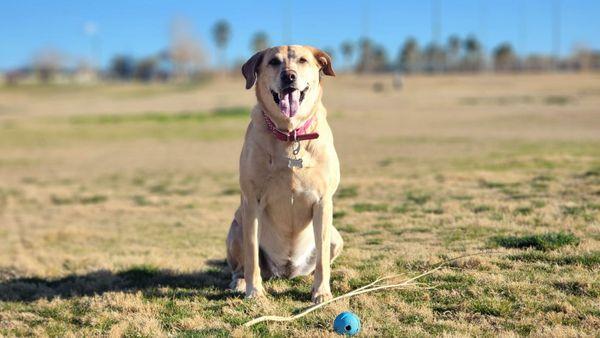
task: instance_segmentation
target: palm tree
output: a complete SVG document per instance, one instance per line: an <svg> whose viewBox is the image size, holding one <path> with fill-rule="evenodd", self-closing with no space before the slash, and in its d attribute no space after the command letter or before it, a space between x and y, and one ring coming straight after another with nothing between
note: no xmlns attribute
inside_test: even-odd
<svg viewBox="0 0 600 338"><path fill-rule="evenodd" d="M373 53L373 45L372 41L368 38L363 38L359 43L360 54L356 69L360 73L369 72L373 70L373 65L372 61Z"/></svg>
<svg viewBox="0 0 600 338"><path fill-rule="evenodd" d="M430 43L425 49L423 53L425 61L426 71L430 72L435 73L439 72L445 69L446 57L445 50L441 47L435 43Z"/></svg>
<svg viewBox="0 0 600 338"><path fill-rule="evenodd" d="M387 53L384 46L378 45L373 48L372 57L373 70L377 72L384 72L389 70L389 65L387 55Z"/></svg>
<svg viewBox="0 0 600 338"><path fill-rule="evenodd" d="M225 20L219 20L213 27L213 36L218 49L220 50L220 58L222 66L226 65L225 50L229 41L231 35L231 31L229 23Z"/></svg>
<svg viewBox="0 0 600 338"><path fill-rule="evenodd" d="M404 43L401 49L400 54L398 60L398 65L401 71L408 73L414 73L420 70L420 58L419 47L417 41L413 38L408 38Z"/></svg>
<svg viewBox="0 0 600 338"><path fill-rule="evenodd" d="M351 41L346 41L342 43L340 47L342 54L344 58L345 68L349 69L350 67L350 62L354 52L354 46Z"/></svg>
<svg viewBox="0 0 600 338"><path fill-rule="evenodd" d="M482 47L480 43L475 36L469 36L464 42L466 52L465 59L465 69L473 71L480 71L483 65Z"/></svg>
<svg viewBox="0 0 600 338"><path fill-rule="evenodd" d="M255 52L261 51L263 50L267 48L268 48L269 43L269 39L267 34L266 33L261 31L254 34L254 35L251 42L251 47L254 53Z"/></svg>
<svg viewBox="0 0 600 338"><path fill-rule="evenodd" d="M459 37L455 35L449 37L447 44L447 62L448 70L453 71L457 70L460 58L461 46L461 41Z"/></svg>
<svg viewBox="0 0 600 338"><path fill-rule="evenodd" d="M517 58L510 43L502 43L495 49L493 53L494 59L494 68L498 71L507 71L514 70L516 65Z"/></svg>
<svg viewBox="0 0 600 338"><path fill-rule="evenodd" d="M37 52L36 52L33 58L33 67L36 71L39 78L41 82L46 83L50 82L56 74L60 72L64 66L66 58L62 52L52 47L47 47Z"/></svg>

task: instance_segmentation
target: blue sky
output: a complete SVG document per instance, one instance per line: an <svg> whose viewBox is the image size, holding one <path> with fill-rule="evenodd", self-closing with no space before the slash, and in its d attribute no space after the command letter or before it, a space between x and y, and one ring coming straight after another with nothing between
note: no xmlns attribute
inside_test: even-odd
<svg viewBox="0 0 600 338"><path fill-rule="evenodd" d="M396 0L322 1L314 0L244 1L164 0L144 1L122 0L85 1L53 0L4 0L0 6L0 69L8 69L20 66L30 61L33 53L41 48L52 46L75 58L87 57L92 54L89 39L84 32L85 22L93 22L97 27L101 61L104 66L115 53L124 53L139 57L157 52L168 45L170 22L176 17L184 17L191 21L211 56L212 63L218 63L210 28L219 19L227 19L232 25L232 37L227 53L229 62L246 58L251 54L249 42L254 33L261 30L267 32L273 45L288 42L334 48L338 50L341 41L348 40L356 41L367 31L369 37L386 47L391 57L396 57L400 44L409 36L416 37L422 44L432 40L432 2L439 1L441 5L441 36L443 42L452 32L462 37L476 33L488 50L505 41L510 41L519 53L549 53L553 50L552 25L553 4L559 3L561 16L561 53L566 54L578 43L596 49L600 49L600 0L456 0ZM291 31L291 41L283 41L285 26Z"/></svg>

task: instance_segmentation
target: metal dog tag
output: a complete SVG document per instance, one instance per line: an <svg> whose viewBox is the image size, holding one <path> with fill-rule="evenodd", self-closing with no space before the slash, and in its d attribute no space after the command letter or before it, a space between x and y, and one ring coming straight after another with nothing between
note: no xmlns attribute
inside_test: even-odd
<svg viewBox="0 0 600 338"><path fill-rule="evenodd" d="M288 167L291 168L295 168L293 167L299 168L303 168L303 162L301 158L297 159L288 158Z"/></svg>
<svg viewBox="0 0 600 338"><path fill-rule="evenodd" d="M301 158L297 158L298 153L299 154L301 147L300 142L296 140L293 145L292 152L294 158L288 158L288 167L291 168L295 168L293 167L299 168L303 168L303 162ZM295 133L294 136L295 138Z"/></svg>

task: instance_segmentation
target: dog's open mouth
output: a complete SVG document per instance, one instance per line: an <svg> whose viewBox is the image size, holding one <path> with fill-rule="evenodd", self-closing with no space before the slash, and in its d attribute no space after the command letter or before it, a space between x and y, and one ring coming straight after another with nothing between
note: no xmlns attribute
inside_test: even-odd
<svg viewBox="0 0 600 338"><path fill-rule="evenodd" d="M272 90L271 89L271 93L275 102L279 107L282 114L288 117L294 117L298 111L300 105L304 99L305 95L309 88L308 85L304 90L300 91L299 89L291 87L282 90L280 94Z"/></svg>

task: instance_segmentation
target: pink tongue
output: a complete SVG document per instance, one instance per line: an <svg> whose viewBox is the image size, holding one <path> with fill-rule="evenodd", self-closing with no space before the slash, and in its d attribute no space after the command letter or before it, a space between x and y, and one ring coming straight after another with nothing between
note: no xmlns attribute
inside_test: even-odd
<svg viewBox="0 0 600 338"><path fill-rule="evenodd" d="M293 92L284 94L280 101L279 106L282 113L283 114L288 117L293 117L297 113L299 105L300 91L295 89Z"/></svg>

